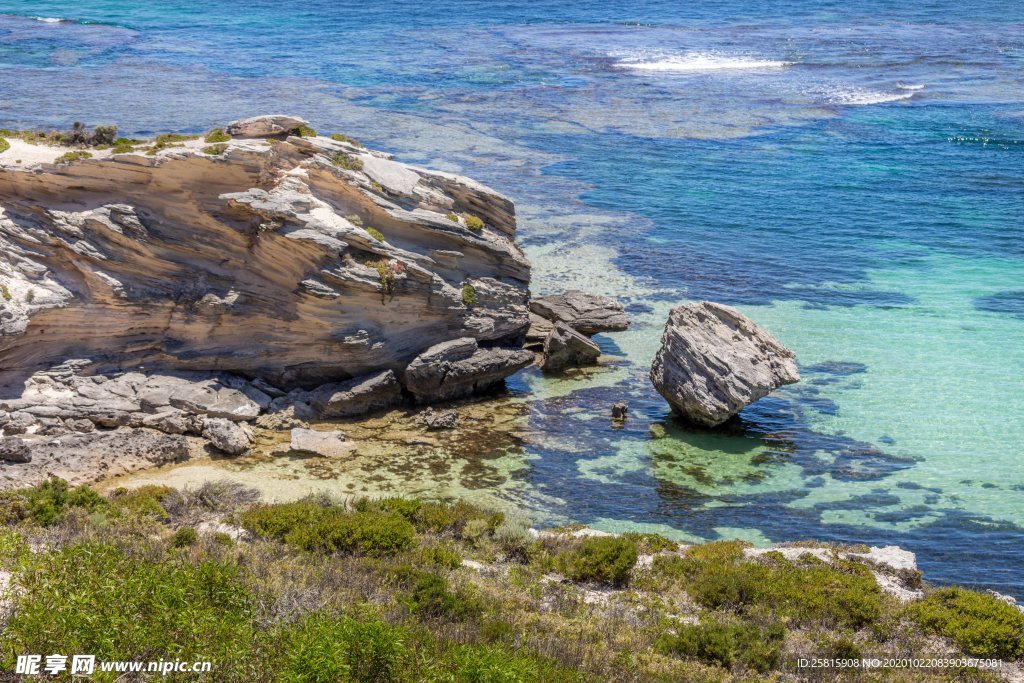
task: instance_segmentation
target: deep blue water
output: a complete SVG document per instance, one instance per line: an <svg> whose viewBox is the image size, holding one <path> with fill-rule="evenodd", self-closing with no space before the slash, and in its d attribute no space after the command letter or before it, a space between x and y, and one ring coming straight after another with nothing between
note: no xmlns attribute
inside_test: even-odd
<svg viewBox="0 0 1024 683"><path fill-rule="evenodd" d="M645 523L703 538L742 537L761 542L808 538L897 543L917 551L927 577L989 586L1024 597L1024 266L1024 6L1001 2L857 2L608 2L391 2L133 3L111 0L0 3L0 127L64 127L74 120L117 123L127 133L207 129L241 116L274 111L302 114L323 132L343 131L403 158L470 173L515 198L520 208L522 240L536 263L539 290L578 284L624 298L636 314L636 330L601 341L620 361L617 373L560 386L527 374L512 387L535 392L529 428L540 435L520 446L531 465L516 476L547 500L548 513L610 528ZM736 304L797 351L805 381L744 412L742 424L725 436L691 432L675 423L643 379L669 305L700 297ZM603 416L608 403L625 395L634 407L628 429L612 431Z"/></svg>

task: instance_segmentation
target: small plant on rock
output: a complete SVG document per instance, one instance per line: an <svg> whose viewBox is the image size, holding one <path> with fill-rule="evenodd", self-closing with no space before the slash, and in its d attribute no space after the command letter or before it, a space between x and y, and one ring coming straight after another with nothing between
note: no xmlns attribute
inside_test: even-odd
<svg viewBox="0 0 1024 683"><path fill-rule="evenodd" d="M90 144L97 147L102 146L112 146L117 138L118 126L112 125L99 125L95 126L89 139Z"/></svg>
<svg viewBox="0 0 1024 683"><path fill-rule="evenodd" d="M465 284L461 291L462 301L466 307L470 307L477 303L477 295L474 286L470 284Z"/></svg>
<svg viewBox="0 0 1024 683"><path fill-rule="evenodd" d="M215 128L208 132L204 138L205 143L221 143L231 141L231 136L226 133L224 129L220 128Z"/></svg>
<svg viewBox="0 0 1024 683"><path fill-rule="evenodd" d="M0 153L2 153L10 148L10 143L4 138L0 137Z"/></svg>
<svg viewBox="0 0 1024 683"><path fill-rule="evenodd" d="M366 228L367 233L375 240L381 242L385 242L385 238L382 232L371 226Z"/></svg>
<svg viewBox="0 0 1024 683"><path fill-rule="evenodd" d="M312 128L308 126L301 126L292 132L295 136L302 137L317 137L317 132Z"/></svg>
<svg viewBox="0 0 1024 683"><path fill-rule="evenodd" d="M358 141L350 137L339 133L335 133L330 136L331 139L336 141L345 142L357 147L363 148L364 145Z"/></svg>
<svg viewBox="0 0 1024 683"><path fill-rule="evenodd" d="M459 216L454 213L448 212L445 217L450 221L457 223L459 223Z"/></svg>
<svg viewBox="0 0 1024 683"><path fill-rule="evenodd" d="M59 164L65 164L84 159L92 158L92 154L89 152L81 150L76 150L74 151L70 151L56 158L54 163Z"/></svg>
<svg viewBox="0 0 1024 683"><path fill-rule="evenodd" d="M12 296L9 289L6 285L0 285L0 296L6 301L12 301Z"/></svg>
<svg viewBox="0 0 1024 683"><path fill-rule="evenodd" d="M202 149L202 153L209 155L218 156L223 155L227 148L227 145L224 143L215 144L206 146Z"/></svg>
<svg viewBox="0 0 1024 683"><path fill-rule="evenodd" d="M343 169L353 171L361 171L365 165L361 159L345 153L340 152L334 154L329 157L332 164Z"/></svg>
<svg viewBox="0 0 1024 683"><path fill-rule="evenodd" d="M465 224L467 228L475 232L479 232L483 230L485 224L484 224L483 220L476 216L471 214L465 214L464 217Z"/></svg>

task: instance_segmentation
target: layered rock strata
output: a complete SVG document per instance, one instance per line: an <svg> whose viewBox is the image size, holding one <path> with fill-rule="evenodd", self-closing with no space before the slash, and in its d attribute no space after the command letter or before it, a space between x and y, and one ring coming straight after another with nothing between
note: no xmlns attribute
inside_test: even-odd
<svg viewBox="0 0 1024 683"><path fill-rule="evenodd" d="M52 163L20 164L0 156L0 426L4 440L0 455L9 462L35 460L49 439L121 430L166 436L201 435L225 452L243 452L250 421L294 426L308 419L348 417L410 400L425 403L488 389L528 363L520 345L528 326L529 263L515 242L515 210L510 200L468 178L407 165L342 137L300 137L307 123L295 117L273 116L236 121L226 129L239 137L212 146L199 139L136 148L124 153L94 149L92 158L66 161L54 147Z"/></svg>
<svg viewBox="0 0 1024 683"><path fill-rule="evenodd" d="M676 307L671 312L663 333L661 345L652 365L651 380L658 392L686 419L700 425L713 427L721 424L748 406L781 386L800 381L795 355L768 333L734 308L711 302L699 302Z"/></svg>

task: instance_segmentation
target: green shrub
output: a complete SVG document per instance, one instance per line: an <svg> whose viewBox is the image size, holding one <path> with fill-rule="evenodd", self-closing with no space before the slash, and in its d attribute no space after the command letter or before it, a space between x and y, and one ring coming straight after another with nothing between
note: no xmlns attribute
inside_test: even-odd
<svg viewBox="0 0 1024 683"><path fill-rule="evenodd" d="M452 680L462 683L574 683L585 680L596 680L583 678L576 672L558 665L542 657L513 652L502 647L481 645L464 645L456 648L449 654L452 664L452 678L442 680Z"/></svg>
<svg viewBox="0 0 1024 683"><path fill-rule="evenodd" d="M945 588L936 591L920 602L913 606L912 613L924 629L940 634L953 640L967 653L978 657L1011 660L1024 659L1024 613L993 596L961 588Z"/></svg>
<svg viewBox="0 0 1024 683"><path fill-rule="evenodd" d="M556 559L556 565L560 571L573 581L592 581L610 584L614 586L625 586L628 582L630 573L638 558L638 549L634 542L624 537L608 536L584 538L575 548L559 553Z"/></svg>
<svg viewBox="0 0 1024 683"><path fill-rule="evenodd" d="M169 520L169 514L163 504L165 499L176 492L174 488L158 485L146 485L134 489L118 488L111 493L109 499L116 508L123 512L164 521Z"/></svg>
<svg viewBox="0 0 1024 683"><path fill-rule="evenodd" d="M494 540L506 554L518 557L520 559L525 559L528 546L532 543L533 537L529 521L521 518L513 518L505 520L494 529L493 534Z"/></svg>
<svg viewBox="0 0 1024 683"><path fill-rule="evenodd" d="M308 126L301 126L292 132L294 136L303 137L317 137L317 132L312 128Z"/></svg>
<svg viewBox="0 0 1024 683"><path fill-rule="evenodd" d="M435 574L424 572L417 572L412 581L412 587L406 604L413 613L421 617L446 619L454 621L463 620L482 611L478 598L463 589L452 591L446 579Z"/></svg>
<svg viewBox="0 0 1024 683"><path fill-rule="evenodd" d="M656 648L666 654L696 658L706 663L718 665L730 669L736 666L761 672L765 672L777 667L781 659L781 649L786 633L784 627L773 625L763 628L747 623L733 623L709 616L701 620L699 624L679 624L675 634L665 634L657 641Z"/></svg>
<svg viewBox="0 0 1024 683"><path fill-rule="evenodd" d="M461 566L462 558L457 549L446 545L436 544L421 547L417 549L413 555L417 563L422 566L436 566L448 569L454 569Z"/></svg>
<svg viewBox="0 0 1024 683"><path fill-rule="evenodd" d="M330 156L329 158L332 164L346 170L356 171L360 171L363 169L364 165L363 161L357 157L342 152L338 152Z"/></svg>
<svg viewBox="0 0 1024 683"><path fill-rule="evenodd" d="M484 225L483 220L476 216L471 214L464 214L464 221L467 228L475 232L483 231Z"/></svg>
<svg viewBox="0 0 1024 683"><path fill-rule="evenodd" d="M194 545L198 539L198 533L193 527L184 527L179 529L172 535L170 543L174 548L182 548Z"/></svg>
<svg viewBox="0 0 1024 683"><path fill-rule="evenodd" d="M258 506L242 515L243 526L257 535L280 540L297 549L313 552L354 552L369 555L388 555L407 549L413 544L415 528L400 515L392 512L371 511L347 513L337 508L323 506L313 502L303 501L294 503Z"/></svg>
<svg viewBox="0 0 1024 683"><path fill-rule="evenodd" d="M205 135L204 140L207 143L222 143L230 141L232 137L226 133L224 129L220 128L216 128L211 130Z"/></svg>
<svg viewBox="0 0 1024 683"><path fill-rule="evenodd" d="M157 136L154 140L154 145L162 148L170 145L192 140L198 139L199 135L187 135L175 133L165 133Z"/></svg>
<svg viewBox="0 0 1024 683"><path fill-rule="evenodd" d="M12 569L22 560L29 556L29 546L20 533L11 529L0 529L0 568L8 570Z"/></svg>
<svg viewBox="0 0 1024 683"><path fill-rule="evenodd" d="M93 129L89 142L94 146L109 146L114 144L117 137L118 129L116 125L96 125Z"/></svg>
<svg viewBox="0 0 1024 683"><path fill-rule="evenodd" d="M393 296L395 288L396 274L390 262L382 259L372 264L377 272L382 295L382 300L386 297Z"/></svg>
<svg viewBox="0 0 1024 683"><path fill-rule="evenodd" d="M487 522L491 530L496 527L505 519L502 512L485 511L461 500L452 504L442 503L424 503L418 511L414 523L418 530L454 536L461 538L466 524L472 519L482 519Z"/></svg>
<svg viewBox="0 0 1024 683"><path fill-rule="evenodd" d="M73 150L65 153L54 160L54 164L62 164L71 163L75 161L91 158L92 154L89 152L82 150Z"/></svg>
<svg viewBox="0 0 1024 683"><path fill-rule="evenodd" d="M334 683L345 681L356 683L388 683L392 681L408 680L404 673L414 663L406 643L409 636L405 629L370 619L364 620L318 612L314 612L292 625L281 629L274 637L275 642L283 642L285 654L275 678L283 683Z"/></svg>
<svg viewBox="0 0 1024 683"><path fill-rule="evenodd" d="M417 500L394 497L380 500L375 504L379 509L388 510L398 513L411 522L415 522L417 515L423 506L423 503ZM357 504L357 509L373 509L374 502L368 499L361 499Z"/></svg>
<svg viewBox="0 0 1024 683"><path fill-rule="evenodd" d="M36 556L19 575L13 610L4 628L2 656L5 665L13 666L15 654L27 652L72 652L93 654L98 659L167 659L210 660L215 661L219 680L241 680L236 661L251 654L239 644L255 642L257 633L253 627L252 600L234 565L210 561L191 563L184 560L152 561L137 553L129 554L111 546L86 541Z"/></svg>
<svg viewBox="0 0 1024 683"><path fill-rule="evenodd" d="M477 295L474 286L470 284L465 284L461 291L462 301L466 307L470 307L477 303Z"/></svg>
<svg viewBox="0 0 1024 683"><path fill-rule="evenodd" d="M353 145L357 147L364 148L365 146L358 141L350 137L343 134L338 133L334 133L329 137L333 140L337 141L346 142Z"/></svg>
<svg viewBox="0 0 1024 683"><path fill-rule="evenodd" d="M9 289L8 289L7 285L0 284L0 296L6 301L12 301L12 296Z"/></svg>
<svg viewBox="0 0 1024 683"><path fill-rule="evenodd" d="M382 232L376 228L370 227L365 228L367 233L374 239L380 242L385 242L385 238Z"/></svg>
<svg viewBox="0 0 1024 683"><path fill-rule="evenodd" d="M639 552L643 554L655 554L664 551L676 551L679 547L677 543L658 534L651 533L626 532L623 536L633 541L637 544Z"/></svg>
<svg viewBox="0 0 1024 683"><path fill-rule="evenodd" d="M209 145L202 148L202 153L209 155L218 156L223 155L227 148L227 143L219 143L217 144Z"/></svg>
<svg viewBox="0 0 1024 683"><path fill-rule="evenodd" d="M81 508L91 513L104 508L108 505L106 500L87 485L81 485L73 489L63 479L51 478L34 487L10 493L5 497L8 502L5 518L19 517L10 521L30 520L42 526L49 526L58 522L69 508Z"/></svg>
<svg viewBox="0 0 1024 683"><path fill-rule="evenodd" d="M0 154L6 151L10 148L10 144L7 140L0 136Z"/></svg>
<svg viewBox="0 0 1024 683"><path fill-rule="evenodd" d="M459 223L459 217L454 213L448 212L445 217L450 221L457 223Z"/></svg>

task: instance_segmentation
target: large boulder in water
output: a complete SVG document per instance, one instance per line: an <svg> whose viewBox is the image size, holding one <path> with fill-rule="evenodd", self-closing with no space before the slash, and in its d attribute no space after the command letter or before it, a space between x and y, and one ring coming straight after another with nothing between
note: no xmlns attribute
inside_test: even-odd
<svg viewBox="0 0 1024 683"><path fill-rule="evenodd" d="M734 308L711 302L700 302L678 306L672 310L662 336L662 345L654 360L651 371L651 379L656 389L685 418L700 425L717 426L780 386L800 381L794 353Z"/></svg>

